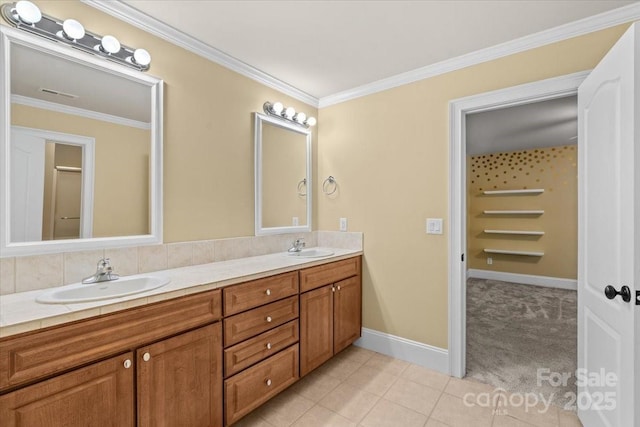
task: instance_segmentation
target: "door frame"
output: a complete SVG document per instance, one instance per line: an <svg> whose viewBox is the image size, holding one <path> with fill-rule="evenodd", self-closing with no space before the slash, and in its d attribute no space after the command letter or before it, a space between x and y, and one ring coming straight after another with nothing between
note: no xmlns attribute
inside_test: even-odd
<svg viewBox="0 0 640 427"><path fill-rule="evenodd" d="M449 106L450 111L449 178L449 242L448 345L449 374L462 379L466 372L466 274L467 270L466 241L467 228L466 183L466 114L476 113L575 95L579 86L589 74L590 70L475 95L450 101Z"/></svg>
<svg viewBox="0 0 640 427"><path fill-rule="evenodd" d="M93 219L95 167L95 138L87 136L77 135L42 129L11 125L11 130L41 138L46 141L50 141L62 143L68 145L80 146L82 149L82 174L80 224L80 238L91 238L93 233Z"/></svg>

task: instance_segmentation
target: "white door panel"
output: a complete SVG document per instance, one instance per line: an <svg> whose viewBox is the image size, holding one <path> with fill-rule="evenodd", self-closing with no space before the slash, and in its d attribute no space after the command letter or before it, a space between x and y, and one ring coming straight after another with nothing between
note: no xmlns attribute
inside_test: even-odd
<svg viewBox="0 0 640 427"><path fill-rule="evenodd" d="M11 132L10 161L11 166L10 177L10 204L11 208L10 217L11 222L10 235L11 242L25 242L42 240L42 227L44 184L45 141L41 138L13 128Z"/></svg>
<svg viewBox="0 0 640 427"><path fill-rule="evenodd" d="M609 285L620 291L623 286L628 286L635 297L639 251L640 221L640 173L636 171L636 165L640 165L640 148L636 148L639 142L640 110L635 104L640 101L639 79L640 73L634 66L635 57L639 59L640 33L633 25L580 86L578 93L579 125L579 236L578 296L578 368L588 375L588 381L579 382L577 404L579 417L585 426L635 427L640 425L640 372L635 371L640 367L637 341L640 334L637 318L639 309L635 304L635 298L626 303L619 294L608 300L603 290Z"/></svg>

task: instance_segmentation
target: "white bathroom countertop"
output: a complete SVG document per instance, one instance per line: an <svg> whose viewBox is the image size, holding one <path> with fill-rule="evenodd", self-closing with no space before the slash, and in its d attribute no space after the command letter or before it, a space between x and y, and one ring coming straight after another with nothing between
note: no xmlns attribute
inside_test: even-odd
<svg viewBox="0 0 640 427"><path fill-rule="evenodd" d="M158 289L122 297L91 302L67 304L46 304L35 302L38 295L53 288L4 295L0 296L0 338L118 311L230 285L273 275L362 255L362 250L330 248L322 248L331 250L335 255L321 258L302 258L289 256L285 253L278 253L191 266L140 274L139 276L162 276L170 279L170 283Z"/></svg>

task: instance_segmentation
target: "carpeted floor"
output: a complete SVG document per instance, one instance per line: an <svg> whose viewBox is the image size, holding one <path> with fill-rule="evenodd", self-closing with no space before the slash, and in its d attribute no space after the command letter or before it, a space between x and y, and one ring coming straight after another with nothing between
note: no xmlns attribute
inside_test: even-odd
<svg viewBox="0 0 640 427"><path fill-rule="evenodd" d="M577 352L577 325L576 321L577 293L573 291L490 280L469 278L467 284L467 377L513 392L525 393L529 392L542 393L547 400L551 395L553 404L563 407L571 400L565 393L576 393L575 376ZM547 380L538 386L538 368L548 368L550 372L569 373L571 377L567 385L554 387Z"/></svg>

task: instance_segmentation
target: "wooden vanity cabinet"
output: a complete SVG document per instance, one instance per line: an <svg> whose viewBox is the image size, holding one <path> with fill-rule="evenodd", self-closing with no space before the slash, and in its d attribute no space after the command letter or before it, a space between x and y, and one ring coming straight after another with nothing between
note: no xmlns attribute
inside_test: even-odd
<svg viewBox="0 0 640 427"><path fill-rule="evenodd" d="M26 385L0 396L0 425L16 427L118 426L183 425L209 427L222 427L222 339L220 290L215 290L120 312L0 341L1 372L5 391L12 382ZM39 377L51 372L57 375L43 381ZM83 362L92 357L89 364Z"/></svg>
<svg viewBox="0 0 640 427"><path fill-rule="evenodd" d="M223 289L224 312L231 315L223 319L225 370L224 391L225 425L231 425L297 381L299 377L299 330L298 326L299 306L298 295L299 291L298 272L291 272L228 287Z"/></svg>
<svg viewBox="0 0 640 427"><path fill-rule="evenodd" d="M222 427L222 340L221 323L217 323L136 349L137 371L137 415L139 427L160 426Z"/></svg>
<svg viewBox="0 0 640 427"><path fill-rule="evenodd" d="M307 288L316 287L300 294L300 376L305 375L328 360L334 355L348 346L361 336L361 288L360 257L301 270L301 287L305 284Z"/></svg>
<svg viewBox="0 0 640 427"><path fill-rule="evenodd" d="M4 427L40 427L45 426L84 427L88 426L105 427L119 426L126 427L135 425L133 352L129 352L18 390L0 397L0 424Z"/></svg>

